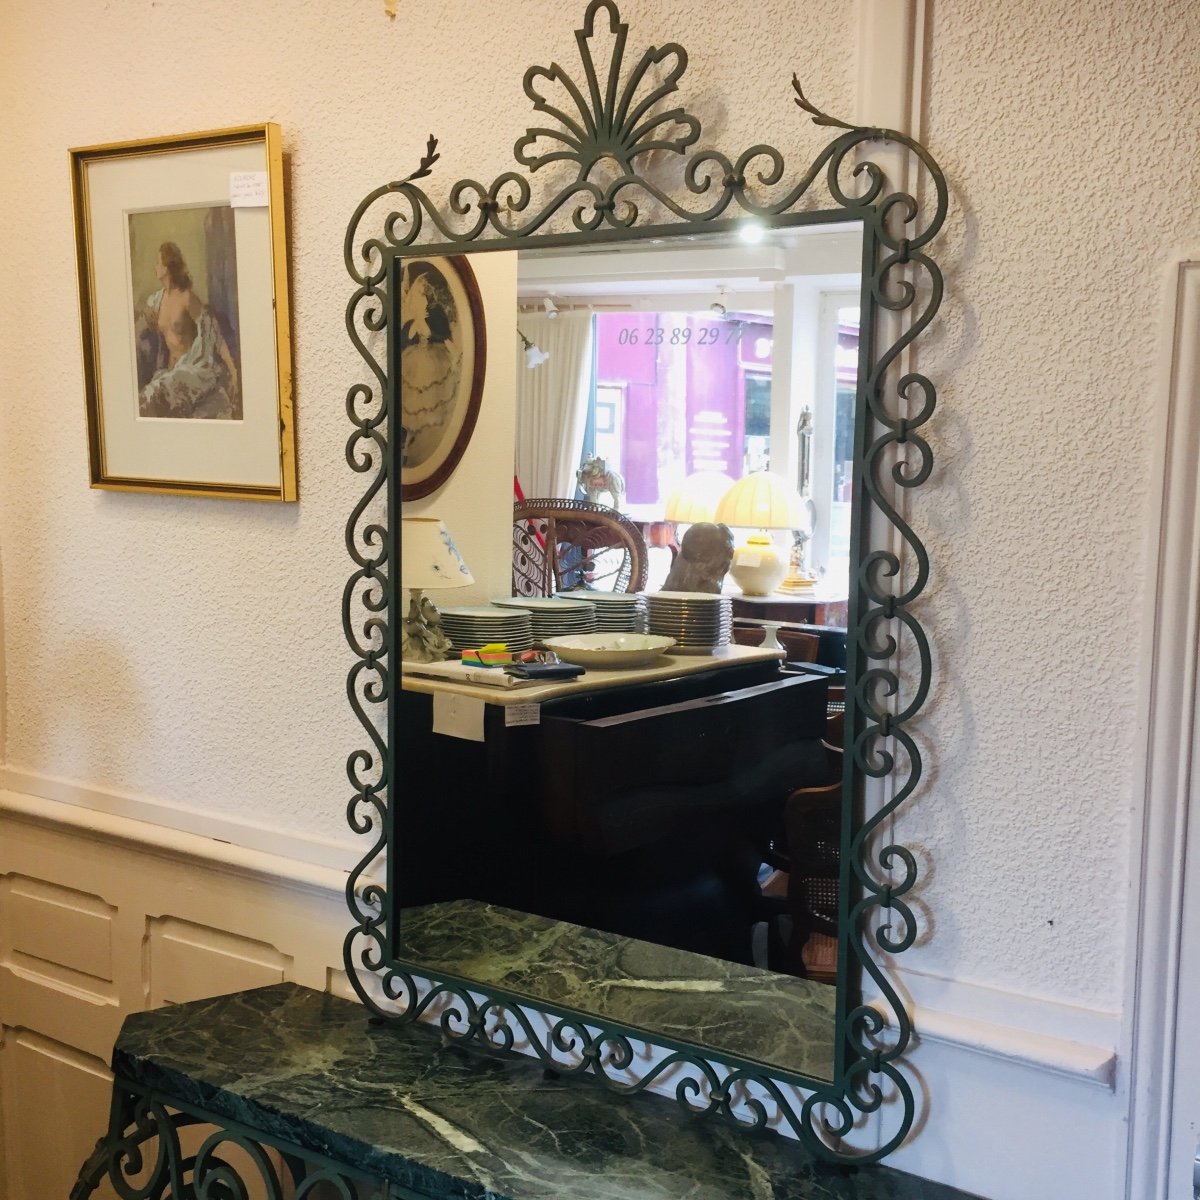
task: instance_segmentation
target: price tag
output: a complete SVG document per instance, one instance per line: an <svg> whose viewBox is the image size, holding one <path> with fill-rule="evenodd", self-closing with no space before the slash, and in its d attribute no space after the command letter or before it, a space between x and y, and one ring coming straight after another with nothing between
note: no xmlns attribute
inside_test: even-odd
<svg viewBox="0 0 1200 1200"><path fill-rule="evenodd" d="M432 732L447 736L480 742L484 741L484 723L485 705L482 700L448 693L437 692L433 698Z"/></svg>
<svg viewBox="0 0 1200 1200"><path fill-rule="evenodd" d="M230 207L267 207L269 202L267 171L247 171L245 172L231 172L230 177Z"/></svg>
<svg viewBox="0 0 1200 1200"><path fill-rule="evenodd" d="M536 725L540 724L540 705L535 703L505 705L505 723L507 727Z"/></svg>

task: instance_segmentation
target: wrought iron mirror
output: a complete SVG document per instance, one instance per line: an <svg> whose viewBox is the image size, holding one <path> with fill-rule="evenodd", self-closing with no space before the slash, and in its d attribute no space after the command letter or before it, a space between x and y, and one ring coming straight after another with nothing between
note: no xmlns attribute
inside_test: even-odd
<svg viewBox="0 0 1200 1200"><path fill-rule="evenodd" d="M346 889L354 923L344 943L347 971L362 1001L389 1019L438 1018L445 1037L494 1050L520 1049L561 1073L597 1078L616 1091L669 1090L690 1110L794 1134L821 1158L877 1161L903 1141L914 1120L914 1093L901 1064L912 1033L903 1004L880 959L906 950L917 934L908 898L918 877L912 853L890 840L891 819L921 781L922 757L910 729L929 692L931 666L927 640L912 610L928 579L928 554L903 516L903 494L929 478L933 456L920 431L934 411L935 389L926 377L905 367L905 354L941 305L942 275L926 251L945 219L947 196L943 175L924 148L899 132L850 126L817 110L793 78L796 105L835 136L799 176L789 176L781 152L760 143L732 158L717 150L691 150L701 138L700 122L681 108L662 107L686 70L687 54L676 43L649 49L628 69L624 56L628 32L612 0L591 0L576 39L585 76L581 85L557 64L528 70L524 90L547 123L527 130L514 147L520 169L503 173L489 186L467 178L449 186L442 206L417 182L431 177L439 156L433 136L416 171L365 196L347 228L344 259L356 286L347 309L347 329L371 376L348 391L349 465L370 480L347 525L347 546L356 566L344 592L343 625L355 658L348 681L349 699L370 741L349 758L349 824L370 842ZM755 1011L726 1012L723 1024L747 1026L770 1014L777 1044L746 1050L732 1039L622 1021L598 1001L564 1003L530 986L514 990L438 967L404 940L396 815L406 802L403 765L397 761L398 623L403 610L396 565L401 500L394 417L400 400L397 358L400 273L404 259L513 249L558 248L729 233L751 218L768 230L829 225L861 230L861 329L856 400L837 983L829 1070L814 1072L786 1053L792 1015L804 1012L766 980ZM891 187L877 149L888 144L909 156L923 181L909 193ZM885 1132L864 1148L854 1131L877 1112ZM612 40L607 75L592 54L601 32ZM546 168L554 182L538 199L532 178ZM675 187L662 182L669 165L678 173ZM386 858L386 882L371 875Z"/></svg>

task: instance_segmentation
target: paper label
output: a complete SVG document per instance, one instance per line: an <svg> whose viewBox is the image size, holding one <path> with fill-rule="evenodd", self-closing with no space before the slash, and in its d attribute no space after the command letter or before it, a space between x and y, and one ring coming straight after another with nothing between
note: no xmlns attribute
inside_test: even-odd
<svg viewBox="0 0 1200 1200"><path fill-rule="evenodd" d="M737 566L751 569L759 567L762 563L762 555L760 552L743 549L737 554Z"/></svg>
<svg viewBox="0 0 1200 1200"><path fill-rule="evenodd" d="M267 207L269 202L268 185L268 176L266 171L244 171L230 173L230 207Z"/></svg>
<svg viewBox="0 0 1200 1200"><path fill-rule="evenodd" d="M505 706L505 726L524 726L540 724L540 705L536 703L525 703Z"/></svg>
<svg viewBox="0 0 1200 1200"><path fill-rule="evenodd" d="M484 724L485 702L480 699L447 693L437 692L433 697L432 729L434 733L461 739L484 742Z"/></svg>

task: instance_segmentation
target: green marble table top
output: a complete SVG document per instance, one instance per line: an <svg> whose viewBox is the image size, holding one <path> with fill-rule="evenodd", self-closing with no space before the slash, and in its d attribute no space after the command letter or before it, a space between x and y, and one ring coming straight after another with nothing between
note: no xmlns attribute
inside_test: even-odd
<svg viewBox="0 0 1200 1200"><path fill-rule="evenodd" d="M191 1106L347 1165L434 1200L963 1200L966 1194L879 1166L844 1174L816 1162L797 1145L775 1135L750 1137L714 1120L693 1121L669 1099L646 1095L623 1100L586 1083L548 1078L537 1064L492 1058L443 1045L435 1029L374 1023L361 1005L289 983L137 1014L127 1018L114 1050L113 1067L117 1079Z"/></svg>
<svg viewBox="0 0 1200 1200"><path fill-rule="evenodd" d="M634 1030L646 1031L647 1040L666 1037L820 1080L832 1079L837 993L833 986L602 932L471 900L456 900L402 911L398 957L416 964L418 970L478 982L530 1000L533 1007L555 1005L561 1010L597 1015Z"/></svg>

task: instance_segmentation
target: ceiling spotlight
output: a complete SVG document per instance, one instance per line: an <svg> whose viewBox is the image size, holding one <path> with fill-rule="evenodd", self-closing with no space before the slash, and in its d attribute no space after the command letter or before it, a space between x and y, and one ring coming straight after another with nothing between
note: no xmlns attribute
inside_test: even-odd
<svg viewBox="0 0 1200 1200"><path fill-rule="evenodd" d="M762 242L765 236L765 228L756 221L751 220L742 223L739 229L739 236L742 241L748 244L757 244Z"/></svg>
<svg viewBox="0 0 1200 1200"><path fill-rule="evenodd" d="M553 319L557 317L559 313L558 309L551 297L548 296L543 299L543 307L548 318Z"/></svg>
<svg viewBox="0 0 1200 1200"><path fill-rule="evenodd" d="M532 342L518 329L518 335L523 342L526 368L534 369L549 359L549 354Z"/></svg>

